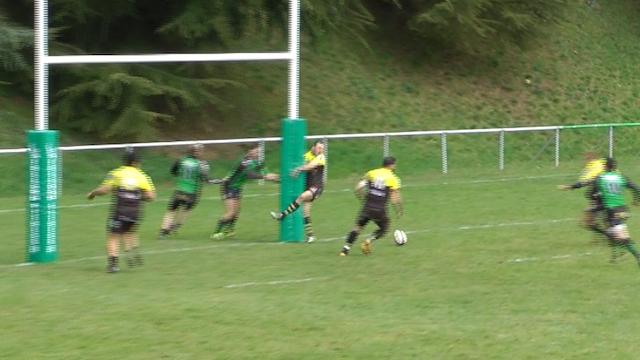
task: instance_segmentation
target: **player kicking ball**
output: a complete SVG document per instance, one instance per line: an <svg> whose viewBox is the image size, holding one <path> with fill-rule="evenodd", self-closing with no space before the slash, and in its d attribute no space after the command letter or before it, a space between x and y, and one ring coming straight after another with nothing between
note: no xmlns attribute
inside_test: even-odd
<svg viewBox="0 0 640 360"><path fill-rule="evenodd" d="M315 238L311 222L311 212L312 204L322 193L324 186L324 168L326 165L326 159L324 153L324 145L321 141L316 141L310 150L304 156L304 165L298 167L293 170L291 176L296 177L301 173L306 173L306 179L305 190L291 203L280 213L272 211L270 214L273 219L280 221L298 209L303 203L304 219L304 227L307 243L315 242Z"/></svg>
<svg viewBox="0 0 640 360"><path fill-rule="evenodd" d="M608 228L606 232L608 238L612 249L611 262L615 262L618 256L617 252L617 248L623 248L629 251L640 265L640 254L636 249L628 231L627 226L625 222L628 217L626 202L623 192L625 188L633 190L634 199L634 205L637 205L640 198L640 188L634 183L626 177L616 171L616 161L612 158L607 158L604 172L591 181L576 183L567 189L575 189L587 186L595 186L602 196L602 201L607 217Z"/></svg>
<svg viewBox="0 0 640 360"><path fill-rule="evenodd" d="M372 251L372 243L386 234L388 230L390 221L387 212L387 204L390 200L398 217L403 214L402 202L400 191L401 183L399 177L395 174L396 160L394 157L385 157L381 168L375 169L367 172L361 181L356 185L356 195L360 198L364 198L363 206L357 219L356 224L352 231L347 235L346 242L339 254L341 256L347 256L360 233L369 221L373 221L379 228L361 244L361 249L364 255L369 255Z"/></svg>
<svg viewBox="0 0 640 360"><path fill-rule="evenodd" d="M185 156L174 163L170 172L176 179L176 188L170 201L162 223L159 238L163 239L180 228L199 201L202 190L202 184L216 181L209 179L209 171L210 167L207 161L202 159L204 149L202 144L194 144L189 149Z"/></svg>

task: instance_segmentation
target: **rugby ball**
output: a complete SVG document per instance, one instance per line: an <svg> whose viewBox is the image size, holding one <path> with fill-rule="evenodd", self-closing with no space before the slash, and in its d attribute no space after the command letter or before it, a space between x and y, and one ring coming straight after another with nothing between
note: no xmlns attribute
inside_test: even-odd
<svg viewBox="0 0 640 360"><path fill-rule="evenodd" d="M399 246L405 245L407 242L407 236L405 232L401 230L395 230L393 235L395 244Z"/></svg>

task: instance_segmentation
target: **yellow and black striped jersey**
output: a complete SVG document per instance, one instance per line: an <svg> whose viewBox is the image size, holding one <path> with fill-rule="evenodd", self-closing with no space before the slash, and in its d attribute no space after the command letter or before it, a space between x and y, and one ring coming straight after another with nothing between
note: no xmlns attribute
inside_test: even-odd
<svg viewBox="0 0 640 360"><path fill-rule="evenodd" d="M384 167L382 168L374 169L366 173L363 179L367 182L368 190L365 202L365 207L374 210L384 210L388 201L391 190L399 190L401 187L401 182L398 176L390 169Z"/></svg>
<svg viewBox="0 0 640 360"><path fill-rule="evenodd" d="M312 152L314 151L309 151L304 154L304 159L305 165L312 164L317 165L316 167L308 171L307 170L306 185L307 190L311 187L322 187L324 179L324 169L326 162L325 155L322 153L317 155Z"/></svg>
<svg viewBox="0 0 640 360"><path fill-rule="evenodd" d="M114 197L114 211L118 213L125 213L130 217L134 218L138 216L143 191L155 191L154 185L149 177L141 170L135 167L129 166L122 166L111 171L101 185L111 187Z"/></svg>

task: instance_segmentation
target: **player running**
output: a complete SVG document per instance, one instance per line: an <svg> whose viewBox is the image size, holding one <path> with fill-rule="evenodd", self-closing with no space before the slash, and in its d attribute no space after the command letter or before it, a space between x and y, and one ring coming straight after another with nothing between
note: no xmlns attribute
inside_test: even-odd
<svg viewBox="0 0 640 360"><path fill-rule="evenodd" d="M214 180L209 180L209 171L210 167L208 162L202 159L203 151L203 144L194 144L188 150L187 155L176 161L170 171L172 175L176 177L176 188L170 201L162 223L159 238L162 239L179 229L198 202L201 194L203 183L214 182Z"/></svg>
<svg viewBox="0 0 640 360"><path fill-rule="evenodd" d="M306 172L306 181L305 190L291 203L280 213L271 211L270 215L276 220L280 221L290 214L294 212L304 203L303 212L304 210L304 227L307 242L312 242L316 239L312 228L311 219L311 213L312 203L321 195L324 185L324 169L326 162L324 151L324 144L320 141L316 141L308 152L304 154L304 165L296 168L292 171L291 176L296 177L302 172Z"/></svg>
<svg viewBox="0 0 640 360"><path fill-rule="evenodd" d="M387 212L387 204L390 200L398 217L403 213L402 201L400 193L400 179L395 175L396 161L395 157L385 157L381 168L375 169L367 172L363 179L357 184L356 193L360 198L364 197L364 204L356 221L356 225L346 238L346 243L339 254L341 256L347 256L360 233L369 221L373 221L378 226L377 230L361 244L361 249L364 255L370 254L372 250L372 242L384 236L388 230L390 221Z"/></svg>
<svg viewBox="0 0 640 360"><path fill-rule="evenodd" d="M234 235L235 224L238 218L240 210L240 202L242 189L247 180L254 179L263 179L269 181L278 182L280 177L276 174L270 173L265 174L263 169L264 164L258 160L259 156L259 146L254 146L247 152L245 156L234 169L232 173L222 180L221 193L225 209L225 213L218 222L215 230L211 238L217 240L226 237L230 237Z"/></svg>
<svg viewBox="0 0 640 360"><path fill-rule="evenodd" d="M588 199L589 203L588 207L584 210L583 221L583 226L589 230L602 235L607 236L606 232L597 223L598 214L604 211L601 194L598 190L594 183L585 191L585 197ZM594 152L587 152L585 155L586 164L582 171L578 183L584 183L591 182L604 172L605 168L605 160L597 157ZM560 185L559 188L564 190L573 188L574 184L570 185Z"/></svg>
<svg viewBox="0 0 640 360"><path fill-rule="evenodd" d="M640 255L636 249L631 239L625 222L628 217L627 209L623 191L625 188L632 189L634 197L634 205L637 205L640 198L640 188L626 177L616 171L616 161L612 158L606 158L605 171L593 180L583 183L574 184L569 188L574 189L586 186L595 186L597 190L601 193L603 205L607 215L608 228L606 232L612 248L612 254L611 261L614 262L616 258L616 247L623 247L629 251L636 259L640 266Z"/></svg>
<svg viewBox="0 0 640 360"><path fill-rule="evenodd" d="M91 200L98 196L105 195L111 193L113 196L107 228L107 250L108 260L107 273L118 273L119 245L123 240L126 254L132 253L133 257L127 256L127 262L130 267L143 264L142 256L139 252L139 241L137 233L138 226L142 216L142 201L152 201L156 198L155 188L150 178L139 168L140 160L133 149L127 149L123 159L123 166L111 171L100 186L88 193L87 198Z"/></svg>

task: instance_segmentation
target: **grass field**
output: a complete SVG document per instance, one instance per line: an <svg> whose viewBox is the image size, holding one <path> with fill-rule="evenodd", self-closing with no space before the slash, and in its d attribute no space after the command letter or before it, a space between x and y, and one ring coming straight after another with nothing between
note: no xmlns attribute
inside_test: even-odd
<svg viewBox="0 0 640 360"><path fill-rule="evenodd" d="M578 164L560 170L516 171L484 176L456 175L403 178L406 215L392 226L409 232L408 246L396 248L388 237L378 242L369 258L356 251L346 259L337 256L344 237L352 225L359 204L347 190L353 185L351 180L333 180L314 208L314 225L320 240L313 244L277 244L277 227L266 214L277 205L277 187L250 185L244 200L236 238L214 242L207 237L222 210L216 188L210 189L184 229L168 241L154 239L167 201L150 203L141 231L146 263L143 268L123 269L118 275L105 274L104 229L107 206L99 200L92 206L78 195L65 195L60 204L60 262L50 265L15 266L24 261L24 228L23 197L3 198L0 225L4 232L0 246L0 320L2 324L1 359L516 359L635 359L640 348L636 338L640 328L636 297L640 271L628 254L616 265L609 264L607 247L593 243L593 237L576 226L585 201L581 193L555 191L555 185L573 181ZM630 219L631 234L640 234L638 218ZM639 178L640 171L628 171L629 176ZM169 193L165 188L160 197L166 199Z"/></svg>

